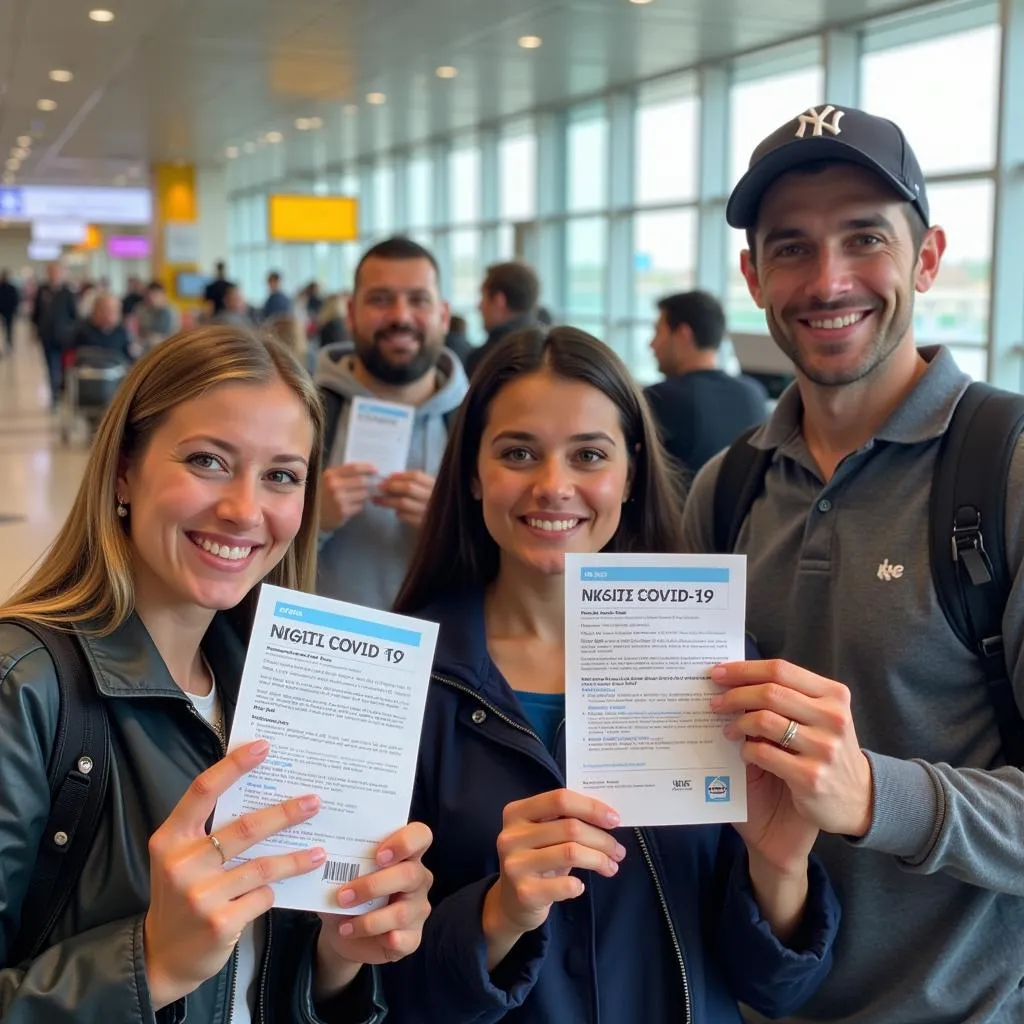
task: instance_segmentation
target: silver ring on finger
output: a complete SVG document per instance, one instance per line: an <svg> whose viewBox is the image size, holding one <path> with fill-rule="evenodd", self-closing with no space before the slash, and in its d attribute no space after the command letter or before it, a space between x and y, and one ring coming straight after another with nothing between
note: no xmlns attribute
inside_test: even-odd
<svg viewBox="0 0 1024 1024"><path fill-rule="evenodd" d="M220 856L222 865L226 865L227 859L219 839L212 833L207 837L214 848Z"/></svg>
<svg viewBox="0 0 1024 1024"><path fill-rule="evenodd" d="M798 723L794 720L790 719L786 729L779 743L780 748L784 750L789 749L797 735L799 727Z"/></svg>

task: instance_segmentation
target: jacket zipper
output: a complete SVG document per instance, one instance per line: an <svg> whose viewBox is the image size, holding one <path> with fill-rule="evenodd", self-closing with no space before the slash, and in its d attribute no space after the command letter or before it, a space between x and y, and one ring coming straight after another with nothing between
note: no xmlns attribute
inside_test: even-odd
<svg viewBox="0 0 1024 1024"><path fill-rule="evenodd" d="M255 1024L262 1024L266 1020L265 1013L270 956L270 952L272 937L272 915L268 913L266 917L267 922L266 929L264 954L261 969L260 986L255 1020Z"/></svg>
<svg viewBox="0 0 1024 1024"><path fill-rule="evenodd" d="M237 972L239 957L238 943L236 944L232 954L231 967L229 978L230 994L226 1024L233 1024L234 1016L235 994L237 979Z"/></svg>
<svg viewBox="0 0 1024 1024"><path fill-rule="evenodd" d="M691 997L683 951L676 932L662 885L643 833L640 828L634 828L634 832L650 872L669 932L670 937L676 956L681 976L683 988L685 1015L684 1019L685 1024L689 1024L692 1018Z"/></svg>
<svg viewBox="0 0 1024 1024"><path fill-rule="evenodd" d="M654 884L660 905L668 927L670 937L680 971L683 989L685 1015L683 1024L690 1024L692 1017L692 1003L684 955L672 919L661 881L641 829L637 828L634 831ZM468 695L488 709L502 721L513 728L542 742L535 732L517 722L471 688L450 677L437 673L432 673L430 677L449 687L460 691Z"/></svg>

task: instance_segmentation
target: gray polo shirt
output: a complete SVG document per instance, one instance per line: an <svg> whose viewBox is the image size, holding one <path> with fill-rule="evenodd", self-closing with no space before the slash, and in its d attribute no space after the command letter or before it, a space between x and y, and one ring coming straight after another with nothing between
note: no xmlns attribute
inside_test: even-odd
<svg viewBox="0 0 1024 1024"><path fill-rule="evenodd" d="M888 1024L1022 1023L1024 1015L1024 773L1004 766L994 714L978 662L955 637L937 602L929 565L928 502L938 443L969 381L945 349L921 349L930 365L901 405L866 446L845 458L826 485L801 433L802 403L795 385L783 395L771 419L754 434L751 444L776 451L762 492L739 534L737 550L748 554L748 627L766 658L782 658L849 686L859 742L870 755L875 787L874 819L869 835L855 843L824 835L816 845L844 905L831 976L794 1021ZM1024 450L1020 445L1012 462L1007 494L1006 545L1014 586L1003 622L1008 665L1020 708L1024 708L1024 571ZM713 492L722 456L717 456L697 477L685 511L685 551L713 552ZM879 571L885 564L904 567L902 573Z"/></svg>

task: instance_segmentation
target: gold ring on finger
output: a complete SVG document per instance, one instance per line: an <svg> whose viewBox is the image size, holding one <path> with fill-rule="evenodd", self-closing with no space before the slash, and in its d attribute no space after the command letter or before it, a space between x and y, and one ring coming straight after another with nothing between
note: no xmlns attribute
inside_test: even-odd
<svg viewBox="0 0 1024 1024"><path fill-rule="evenodd" d="M787 727L778 745L784 750L789 748L794 741L797 735L799 727L798 723L794 720L790 719Z"/></svg>
<svg viewBox="0 0 1024 1024"><path fill-rule="evenodd" d="M219 839L212 833L207 836L210 842L220 856L222 864L223 865L227 864L227 859Z"/></svg>

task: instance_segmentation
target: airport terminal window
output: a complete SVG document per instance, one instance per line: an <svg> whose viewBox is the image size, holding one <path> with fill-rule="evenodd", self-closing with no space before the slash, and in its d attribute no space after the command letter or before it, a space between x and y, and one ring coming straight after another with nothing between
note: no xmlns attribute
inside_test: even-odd
<svg viewBox="0 0 1024 1024"><path fill-rule="evenodd" d="M946 231L947 246L939 273L930 291L917 295L915 307L915 336L919 343L934 342L985 345L988 334L991 286L991 254L994 211L994 183L987 180L962 182L936 185L929 187L929 199L933 223L942 226Z"/></svg>
<svg viewBox="0 0 1024 1024"><path fill-rule="evenodd" d="M374 207L372 216L373 234L377 237L383 237L391 232L394 228L394 168L390 162L380 162L375 169L373 176Z"/></svg>
<svg viewBox="0 0 1024 1024"><path fill-rule="evenodd" d="M570 119L567 141L567 200L569 211L586 211L604 209L608 204L608 121L603 105L578 114Z"/></svg>
<svg viewBox="0 0 1024 1024"><path fill-rule="evenodd" d="M606 309L607 219L603 217L570 219L566 226L566 320L576 326L582 326L583 322L598 321L604 316Z"/></svg>
<svg viewBox="0 0 1024 1024"><path fill-rule="evenodd" d="M498 144L500 203L500 217L506 221L528 221L536 217L537 199L537 142L535 134L529 133L503 137Z"/></svg>
<svg viewBox="0 0 1024 1024"><path fill-rule="evenodd" d="M480 296L480 285L483 278L483 268L480 261L480 235L477 229L458 229L451 232L449 236L452 278L447 291L453 312L463 316L468 320L471 339L479 339L481 328L477 306Z"/></svg>
<svg viewBox="0 0 1024 1024"><path fill-rule="evenodd" d="M642 98L636 110L634 176L636 200L638 204L671 202L696 198L698 184L699 102L695 96L684 96L647 103Z"/></svg>
<svg viewBox="0 0 1024 1024"><path fill-rule="evenodd" d="M430 226L433 222L432 197L433 175L432 163L429 154L413 156L408 165L407 176L408 200L408 216L409 226L414 228Z"/></svg>
<svg viewBox="0 0 1024 1024"><path fill-rule="evenodd" d="M728 228L726 293L724 303L729 330L745 333L767 333L764 312L757 307L750 295L744 278L740 270L740 254L746 247L746 237L744 231Z"/></svg>
<svg viewBox="0 0 1024 1024"><path fill-rule="evenodd" d="M814 65L805 68L766 77L736 82L730 89L730 189L747 169L751 153L759 142L788 119L823 101L824 75L821 65Z"/></svg>
<svg viewBox="0 0 1024 1024"><path fill-rule="evenodd" d="M655 315L656 301L668 294L694 287L696 272L696 239L697 219L695 211L686 209L674 211L663 211L635 215L633 231L634 245L633 267L635 283L635 299L634 318L644 320Z"/></svg>
<svg viewBox="0 0 1024 1024"><path fill-rule="evenodd" d="M451 219L453 223L463 224L475 222L480 217L480 147L474 143L461 145L453 149L449 155L449 190Z"/></svg>
<svg viewBox="0 0 1024 1024"><path fill-rule="evenodd" d="M861 63L861 105L873 113L891 118L902 126L927 176L990 168L994 165L996 150L1000 56L1000 28L993 25L865 54ZM938 83L934 69L954 69L955 82Z"/></svg>

